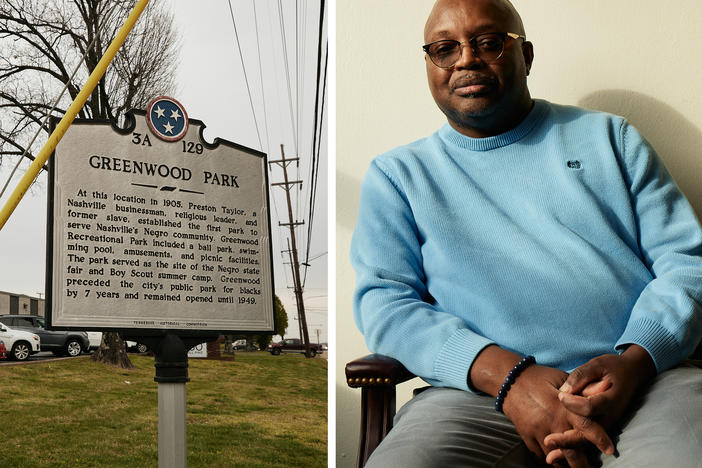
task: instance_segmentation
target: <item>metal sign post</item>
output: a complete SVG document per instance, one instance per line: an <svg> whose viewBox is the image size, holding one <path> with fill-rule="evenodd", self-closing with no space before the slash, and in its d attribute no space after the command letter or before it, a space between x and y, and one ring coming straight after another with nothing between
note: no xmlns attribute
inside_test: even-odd
<svg viewBox="0 0 702 468"><path fill-rule="evenodd" d="M187 464L186 418L186 383L190 380L188 376L188 359L187 354L190 349L204 342L217 340L218 335L205 335L197 337L183 337L172 333L168 333L163 336L157 337L124 337L131 340L136 340L145 344L154 352L156 374L154 379L158 384L158 452L159 468L185 468Z"/></svg>
<svg viewBox="0 0 702 468"><path fill-rule="evenodd" d="M186 389L185 382L180 383L158 383L158 454L159 468L185 468L187 464L186 425Z"/></svg>
<svg viewBox="0 0 702 468"><path fill-rule="evenodd" d="M221 334L275 333L274 294L266 154L219 138L208 144L202 137L204 122L189 118L181 103L163 95L152 100L145 111L129 111L124 129L108 121L78 120L69 128L50 161L47 248L46 312L48 329L118 331L125 338L145 344L154 352L159 411L159 467L186 467L185 384L188 380L188 350Z"/></svg>

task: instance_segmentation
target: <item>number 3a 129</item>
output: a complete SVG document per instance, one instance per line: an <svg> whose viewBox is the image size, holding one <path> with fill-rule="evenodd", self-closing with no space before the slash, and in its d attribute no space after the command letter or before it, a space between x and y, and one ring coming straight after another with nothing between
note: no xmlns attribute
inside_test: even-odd
<svg viewBox="0 0 702 468"><path fill-rule="evenodd" d="M198 143L182 141L182 152L186 153L201 154L202 154L204 149L202 144Z"/></svg>

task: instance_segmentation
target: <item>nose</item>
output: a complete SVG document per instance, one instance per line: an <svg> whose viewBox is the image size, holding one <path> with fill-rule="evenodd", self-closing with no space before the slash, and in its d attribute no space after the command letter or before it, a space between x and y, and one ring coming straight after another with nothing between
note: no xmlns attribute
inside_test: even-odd
<svg viewBox="0 0 702 468"><path fill-rule="evenodd" d="M468 68L475 68L479 66L482 66L483 62L475 52L471 44L466 42L460 44L460 54L458 59L454 65L454 68L459 68L463 69Z"/></svg>

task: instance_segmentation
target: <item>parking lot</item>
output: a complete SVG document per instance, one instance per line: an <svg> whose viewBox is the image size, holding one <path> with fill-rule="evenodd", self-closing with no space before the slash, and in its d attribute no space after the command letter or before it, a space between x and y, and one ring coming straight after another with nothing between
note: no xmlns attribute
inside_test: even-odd
<svg viewBox="0 0 702 468"><path fill-rule="evenodd" d="M25 361L17 361L9 359L4 359L0 360L0 366L13 365L21 365L23 364L40 362L52 360L75 359L79 359L83 357L88 357L90 354L81 354L80 356L72 357L60 356L56 356L51 352L47 351L43 351L32 355Z"/></svg>

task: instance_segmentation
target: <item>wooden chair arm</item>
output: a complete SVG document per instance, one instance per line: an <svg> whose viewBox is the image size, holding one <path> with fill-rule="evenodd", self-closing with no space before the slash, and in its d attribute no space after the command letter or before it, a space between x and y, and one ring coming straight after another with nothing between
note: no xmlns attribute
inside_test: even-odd
<svg viewBox="0 0 702 468"><path fill-rule="evenodd" d="M362 468L370 455L391 429L396 409L396 385L416 377L397 360L380 354L372 354L347 363L345 368L347 383L351 388L362 388L361 411L361 429L357 462L357 467Z"/></svg>
<svg viewBox="0 0 702 468"><path fill-rule="evenodd" d="M372 354L347 363L345 370L346 370L347 383L350 387L354 388L374 386L393 386L411 379L415 377L411 372L407 370L401 362L393 358L379 354Z"/></svg>

